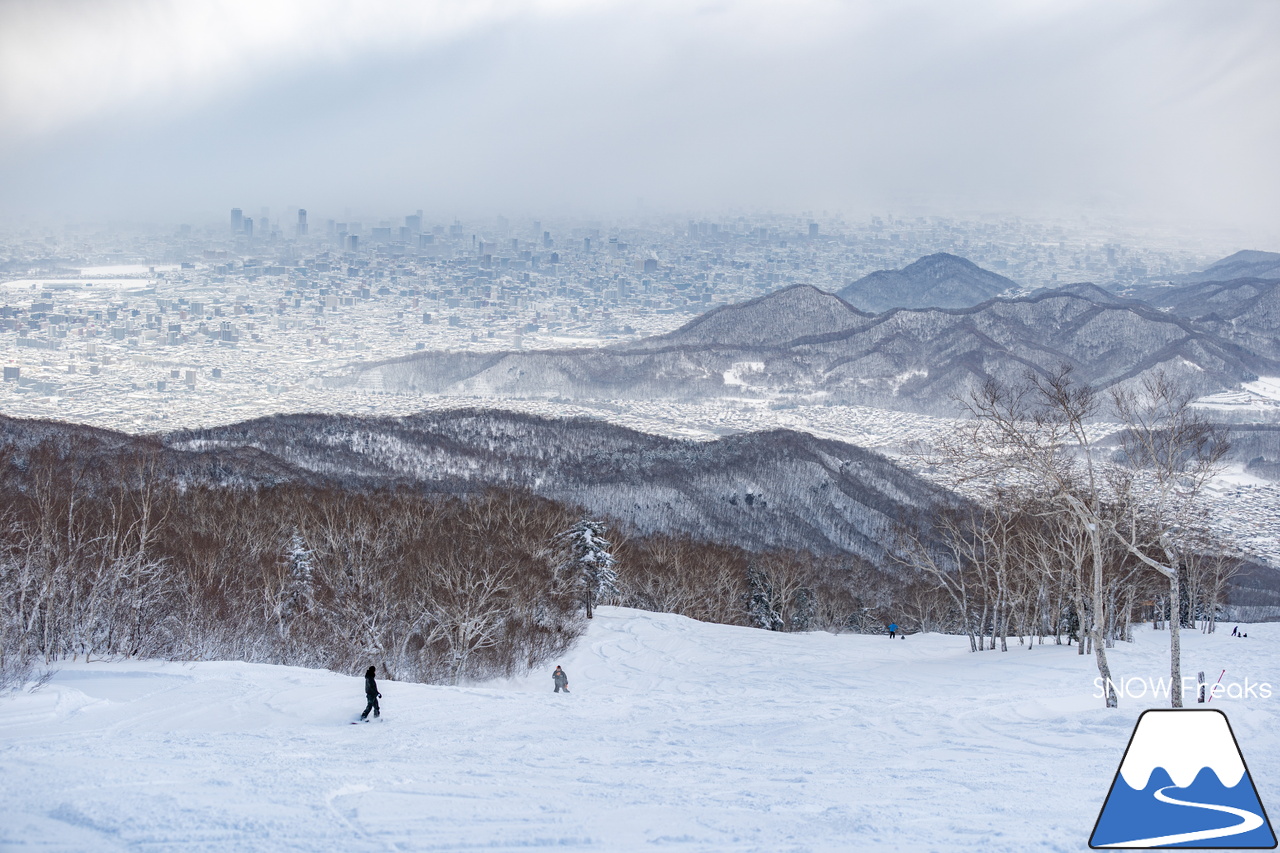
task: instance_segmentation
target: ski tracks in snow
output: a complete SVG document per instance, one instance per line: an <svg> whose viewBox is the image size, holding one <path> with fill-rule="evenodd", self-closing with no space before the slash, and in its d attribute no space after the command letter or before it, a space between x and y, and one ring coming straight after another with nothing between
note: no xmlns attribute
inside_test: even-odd
<svg viewBox="0 0 1280 853"><path fill-rule="evenodd" d="M135 662L66 666L42 692L0 700L0 812L20 817L0 824L0 848L165 849L523 850L539 847L608 851L671 849L686 851L1082 849L1140 705L1109 713L1091 698L1092 662L1063 647L970 654L964 638L789 635L700 623L670 615L601 608L580 645L529 676L456 688L382 682L388 725L346 726L364 704L361 679L289 667ZM1232 720L1255 739L1260 762L1277 747L1278 717L1240 718ZM553 694L549 671L559 662L568 672L572 694ZM1160 662L1159 636L1143 654Z"/></svg>

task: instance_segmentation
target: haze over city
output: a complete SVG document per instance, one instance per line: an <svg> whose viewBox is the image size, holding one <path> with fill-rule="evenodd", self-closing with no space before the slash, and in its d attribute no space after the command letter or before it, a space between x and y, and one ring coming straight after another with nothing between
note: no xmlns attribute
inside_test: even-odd
<svg viewBox="0 0 1280 853"><path fill-rule="evenodd" d="M1272 143L1280 134L1280 58L1272 47L1280 27L1280 7L1271 2L1110 2L838 3L511 2L345 3L173 4L9 2L0 7L0 204L6 217L177 223L220 220L231 206L306 207L341 219L348 208L368 218L425 207L429 216L677 213L744 211L1095 216L1184 229L1229 228L1244 238L1275 238L1280 174Z"/></svg>

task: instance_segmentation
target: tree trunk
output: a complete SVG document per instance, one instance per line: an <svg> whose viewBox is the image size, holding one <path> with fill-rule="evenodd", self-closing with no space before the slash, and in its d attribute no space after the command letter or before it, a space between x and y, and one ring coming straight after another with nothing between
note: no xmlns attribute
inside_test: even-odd
<svg viewBox="0 0 1280 853"><path fill-rule="evenodd" d="M1169 621L1170 635L1170 658L1172 685L1171 690L1171 708L1183 708L1183 696L1181 676L1181 650L1180 646L1181 610L1180 567L1178 561L1174 560L1171 567L1170 585L1171 612Z"/></svg>
<svg viewBox="0 0 1280 853"><path fill-rule="evenodd" d="M1111 682L1109 666L1102 636L1104 599L1103 584L1103 568L1100 533L1095 524L1090 524L1090 530L1093 552L1093 597L1094 613L1091 621L1095 656L1098 670L1103 682L1106 695L1106 707L1112 708L1118 707L1118 700Z"/></svg>
<svg viewBox="0 0 1280 853"><path fill-rule="evenodd" d="M1079 600L1077 604L1077 624L1076 631L1077 655L1082 656L1086 654L1086 633L1085 620L1087 612L1085 596L1082 587L1079 592Z"/></svg>

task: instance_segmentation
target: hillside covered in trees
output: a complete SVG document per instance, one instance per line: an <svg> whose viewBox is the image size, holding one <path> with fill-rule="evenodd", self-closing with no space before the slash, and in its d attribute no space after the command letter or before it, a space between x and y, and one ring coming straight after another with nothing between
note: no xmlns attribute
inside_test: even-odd
<svg viewBox="0 0 1280 853"><path fill-rule="evenodd" d="M527 481L498 483L458 476L429 480L335 462L331 471L312 470L258 447L184 436L139 437L59 423L0 419L0 483L5 497L0 535L0 679L21 681L37 664L59 658L141 656L289 663L355 673L373 661L392 678L437 682L518 672L564 650L582 630L585 608L593 599L718 622L783 630L871 630L910 584L891 571L847 551L749 548L706 540L676 529L645 529L602 515L617 578L606 588L586 588L567 533L582 522L583 506L534 494Z"/></svg>

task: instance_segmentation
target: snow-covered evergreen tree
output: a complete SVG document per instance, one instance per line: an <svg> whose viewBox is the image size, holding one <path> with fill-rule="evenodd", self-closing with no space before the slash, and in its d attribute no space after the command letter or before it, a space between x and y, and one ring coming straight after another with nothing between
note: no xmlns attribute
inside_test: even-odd
<svg viewBox="0 0 1280 853"><path fill-rule="evenodd" d="M1064 628L1068 638L1068 646L1073 641L1080 641L1079 633L1081 624L1078 612L1073 604L1068 604L1065 614L1062 620Z"/></svg>
<svg viewBox="0 0 1280 853"><path fill-rule="evenodd" d="M803 587L795 591L793 598L793 605L790 625L791 631L807 631L812 630L816 615L816 600L813 590L807 587Z"/></svg>
<svg viewBox="0 0 1280 853"><path fill-rule="evenodd" d="M279 631L282 637L288 634L288 623L297 613L311 608L314 598L314 556L299 532L295 531L292 535L285 554L286 570L285 586L275 608Z"/></svg>
<svg viewBox="0 0 1280 853"><path fill-rule="evenodd" d="M773 588L764 572L752 566L748 571L748 598L747 607L750 620L754 626L765 630L780 631L784 629L784 621L773 605Z"/></svg>
<svg viewBox="0 0 1280 853"><path fill-rule="evenodd" d="M569 574L585 608L587 619L592 618L595 603L601 599L616 594L618 590L618 581L615 567L618 560L611 553L612 543L604 537L607 528L603 523L585 518L557 537L568 547L569 555L560 568Z"/></svg>

